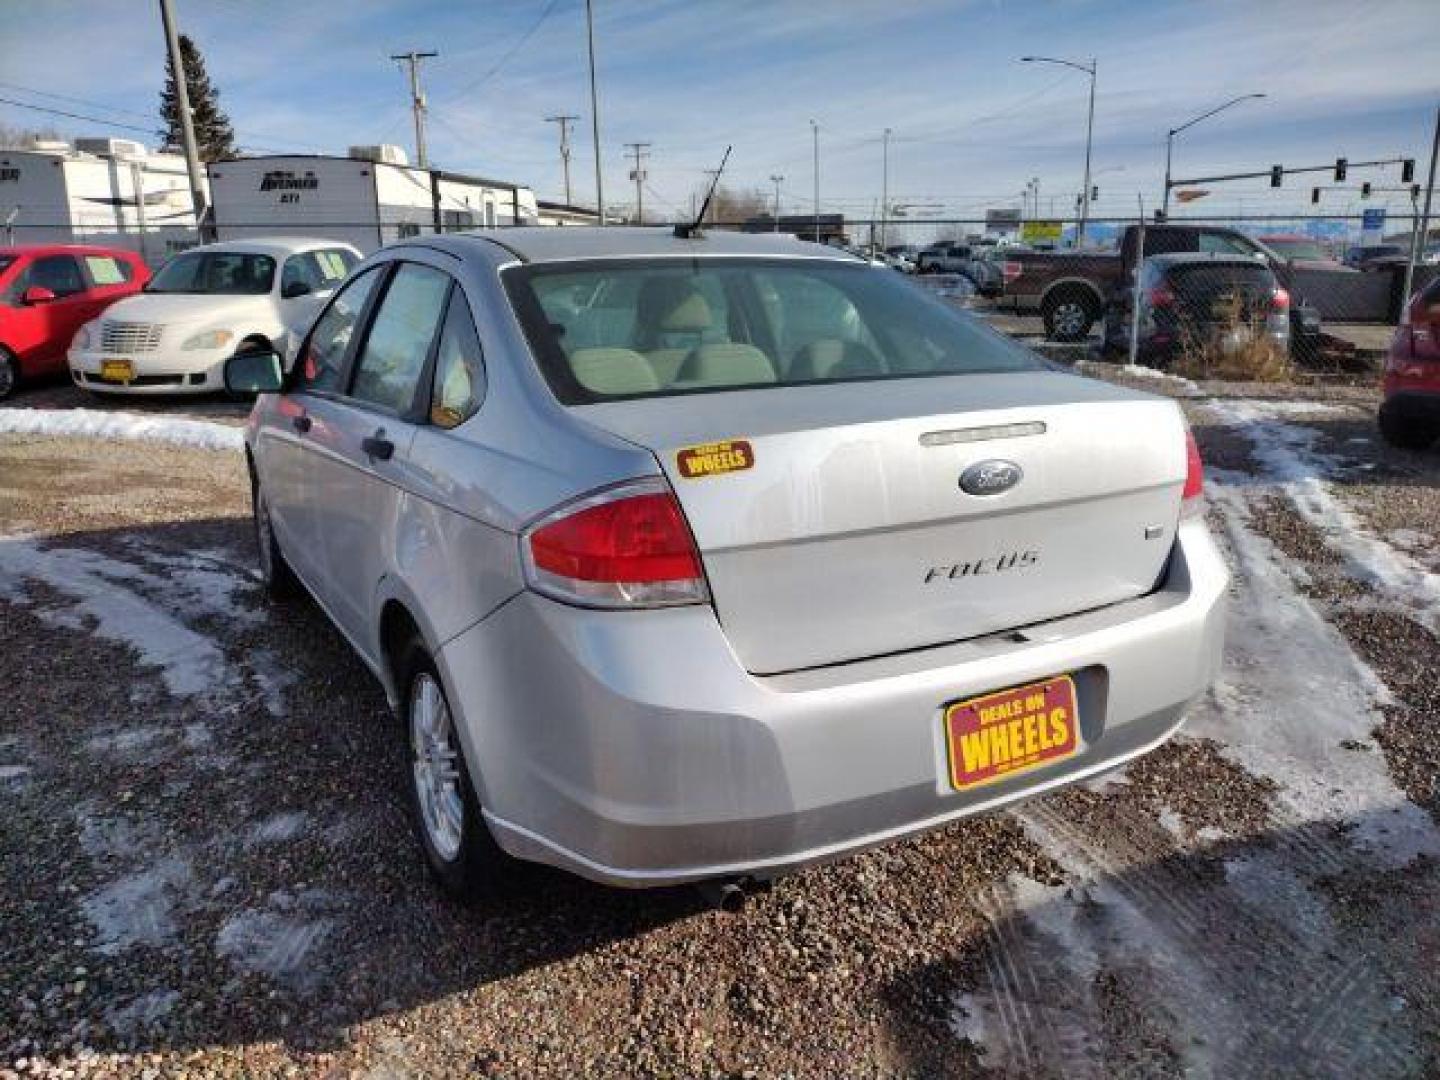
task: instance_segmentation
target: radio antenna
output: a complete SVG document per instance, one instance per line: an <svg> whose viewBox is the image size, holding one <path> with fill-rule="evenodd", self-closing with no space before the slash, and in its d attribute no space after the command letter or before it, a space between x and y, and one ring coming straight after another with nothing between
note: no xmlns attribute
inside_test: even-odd
<svg viewBox="0 0 1440 1080"><path fill-rule="evenodd" d="M715 172L709 189L695 220L688 224L679 224L675 226L674 234L677 238L686 239L697 238L703 235L700 227L704 220L733 146L728 144L719 166Z"/></svg>

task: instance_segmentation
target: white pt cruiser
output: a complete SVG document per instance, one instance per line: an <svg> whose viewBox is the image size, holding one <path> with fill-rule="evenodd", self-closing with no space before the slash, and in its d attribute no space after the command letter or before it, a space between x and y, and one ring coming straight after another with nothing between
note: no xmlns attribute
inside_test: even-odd
<svg viewBox="0 0 1440 1080"><path fill-rule="evenodd" d="M303 329L361 255L350 245L326 240L283 238L207 245L177 255L164 265L141 293L115 303L77 332L67 357L75 385L92 392L164 394L223 390L223 363L238 351L252 349L285 351L288 332Z"/></svg>

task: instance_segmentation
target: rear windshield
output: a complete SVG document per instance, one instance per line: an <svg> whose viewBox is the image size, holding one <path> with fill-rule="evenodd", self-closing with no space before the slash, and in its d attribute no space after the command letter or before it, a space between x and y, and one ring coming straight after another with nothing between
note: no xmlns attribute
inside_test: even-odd
<svg viewBox="0 0 1440 1080"><path fill-rule="evenodd" d="M504 281L544 375L558 398L567 404L745 388L1045 369L1045 363L968 315L926 295L893 270L823 260L709 259L607 260L518 267L505 271Z"/></svg>
<svg viewBox="0 0 1440 1080"><path fill-rule="evenodd" d="M1263 265L1252 261L1178 264L1169 267L1166 275L1172 284L1181 289L1203 289L1210 290L1231 287L1243 287L1249 290L1267 290L1275 288L1275 280L1271 271Z"/></svg>

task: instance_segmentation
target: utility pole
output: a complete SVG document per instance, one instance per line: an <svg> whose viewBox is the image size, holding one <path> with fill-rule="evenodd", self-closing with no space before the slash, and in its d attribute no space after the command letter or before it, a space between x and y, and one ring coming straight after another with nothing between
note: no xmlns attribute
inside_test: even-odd
<svg viewBox="0 0 1440 1080"><path fill-rule="evenodd" d="M1412 240L1410 256L1407 262L1402 303L1408 305L1413 281L1413 273L1418 253L1422 252L1427 241L1434 189L1436 180L1437 159L1440 155L1440 108L1437 108L1436 124L1432 147L1432 152L1425 194L1423 210L1417 228L1412 228ZM1415 219L1412 212L1412 226Z"/></svg>
<svg viewBox="0 0 1440 1080"><path fill-rule="evenodd" d="M885 249L887 239L886 230L888 215L888 147L892 129L888 127L884 129L882 143L882 194L880 208L880 248Z"/></svg>
<svg viewBox="0 0 1440 1080"><path fill-rule="evenodd" d="M580 118L575 115L557 115L544 118L549 122L554 122L559 125L560 139L560 150L564 179L565 202L567 206L573 205L570 169L570 158L571 154L569 138L569 125Z"/></svg>
<svg viewBox="0 0 1440 1080"><path fill-rule="evenodd" d="M592 110L592 133L594 148L598 225L602 227L606 225L601 160L600 126L593 29L593 0L586 0L586 14L590 91Z"/></svg>
<svg viewBox="0 0 1440 1080"><path fill-rule="evenodd" d="M188 93L187 79L179 43L179 37L170 0L159 0L160 11L176 88L176 105L179 116L183 148L191 191L193 212L203 239L208 239L209 229L206 222L207 203ZM137 192L137 199L142 199L142 194Z"/></svg>
<svg viewBox="0 0 1440 1080"><path fill-rule="evenodd" d="M814 148L813 155L813 193L814 239L815 243L820 243L820 194L818 136L819 129L816 120L810 119Z"/></svg>
<svg viewBox="0 0 1440 1080"><path fill-rule="evenodd" d="M781 184L784 179L783 175L773 174L769 178L775 187L773 222L774 226L773 231L778 233L780 230L779 219L780 221L780 196Z"/></svg>
<svg viewBox="0 0 1440 1080"><path fill-rule="evenodd" d="M643 184L646 174L642 166L643 159L648 149L652 144L645 142L630 142L623 145L632 152L634 159L634 168L631 173L631 179L635 181L637 198L636 223L643 225Z"/></svg>
<svg viewBox="0 0 1440 1080"><path fill-rule="evenodd" d="M416 162L421 169L428 168L428 158L425 139L424 117L427 107L426 99L420 89L419 72L420 60L437 57L438 53L434 51L420 51L412 50L405 53L391 54L390 59L408 63L415 136Z"/></svg>
<svg viewBox="0 0 1440 1080"><path fill-rule="evenodd" d="M1248 100L1266 98L1266 93L1250 93L1238 96L1168 131L1166 143L1166 161L1164 187L1160 215L1162 219L1168 217L1168 206L1170 190L1173 187L1171 169L1174 139L1177 134L1202 121L1242 102Z"/></svg>

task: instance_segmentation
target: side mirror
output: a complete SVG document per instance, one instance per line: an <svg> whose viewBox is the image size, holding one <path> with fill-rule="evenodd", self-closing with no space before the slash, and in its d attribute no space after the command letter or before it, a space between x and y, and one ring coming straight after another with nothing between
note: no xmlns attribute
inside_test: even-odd
<svg viewBox="0 0 1440 1080"><path fill-rule="evenodd" d="M289 282L283 285L281 294L283 299L291 299L300 297L309 294L313 291L310 285L306 282L297 280Z"/></svg>
<svg viewBox="0 0 1440 1080"><path fill-rule="evenodd" d="M51 289L41 286L31 286L24 291L21 298L23 305L37 305L51 302L57 299L56 295Z"/></svg>
<svg viewBox="0 0 1440 1080"><path fill-rule="evenodd" d="M224 381L227 391L234 393L272 393L282 391L284 380L282 359L274 350L250 351L235 354L226 360L224 370Z"/></svg>

